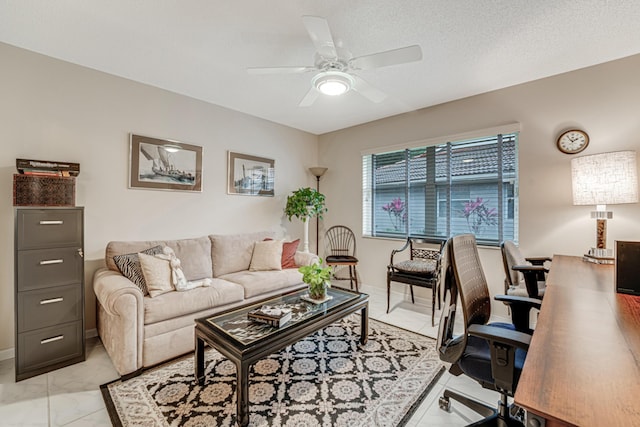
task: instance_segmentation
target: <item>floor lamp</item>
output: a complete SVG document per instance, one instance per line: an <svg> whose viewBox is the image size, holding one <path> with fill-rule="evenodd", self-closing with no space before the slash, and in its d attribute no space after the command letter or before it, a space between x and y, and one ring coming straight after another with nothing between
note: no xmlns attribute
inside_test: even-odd
<svg viewBox="0 0 640 427"><path fill-rule="evenodd" d="M590 213L592 218L597 220L596 233L596 247L590 249L588 253L584 255L584 260L602 264L614 264L614 258L613 249L606 249L606 222L613 217L613 212L605 210L608 204L638 203L638 177L636 157L636 151L620 151L580 157L571 160L572 175L573 205L597 205L597 210Z"/></svg>
<svg viewBox="0 0 640 427"><path fill-rule="evenodd" d="M319 193L319 185L320 179L324 174L328 168L324 167L310 167L309 170L316 178L317 182L317 187L316 189ZM319 219L320 218L316 217L316 254L319 255Z"/></svg>

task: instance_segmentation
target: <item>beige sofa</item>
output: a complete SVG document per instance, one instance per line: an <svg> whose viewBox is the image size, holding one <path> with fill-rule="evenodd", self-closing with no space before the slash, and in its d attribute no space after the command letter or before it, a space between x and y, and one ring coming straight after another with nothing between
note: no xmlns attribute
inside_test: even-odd
<svg viewBox="0 0 640 427"><path fill-rule="evenodd" d="M269 231L234 235L212 235L190 239L158 241L109 242L105 254L106 267L95 272L93 284L98 303L97 312L97 329L104 346L120 375L126 375L192 351L194 347L194 319L285 292L303 288L302 275L294 268L266 271L249 271L254 244L273 235ZM157 245L169 246L180 260L184 274L188 281L211 278L210 286L197 288L181 292L173 291L154 297L144 296L140 288L122 274L112 258L117 255L136 253ZM317 260L317 256L309 253L295 252L296 265L308 265Z"/></svg>

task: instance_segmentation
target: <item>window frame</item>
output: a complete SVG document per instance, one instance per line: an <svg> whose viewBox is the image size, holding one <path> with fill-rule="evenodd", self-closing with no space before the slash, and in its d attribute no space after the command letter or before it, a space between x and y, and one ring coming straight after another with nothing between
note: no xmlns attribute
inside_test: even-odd
<svg viewBox="0 0 640 427"><path fill-rule="evenodd" d="M436 138L362 152L363 192L363 237L389 239L405 239L407 235L418 236L435 242L460 233L460 229L452 231L452 206L464 200L452 200L456 185L483 185L495 186L490 192L495 192L494 202L499 213L495 225L488 228L485 224L485 234L478 233L478 243L487 246L498 246L504 239L518 241L519 220L518 215L518 178L519 174L518 149L520 127L518 123L495 128L486 129L468 133ZM473 150L474 143L477 147L494 145L501 153L497 162L495 171L484 177L479 173L475 178L452 176L449 170L452 160L452 152L459 148L464 148L465 144ZM376 227L381 214L375 210L387 202L376 199L382 199L380 190L381 186L398 190L395 197L404 192L406 222L401 229L382 231ZM405 179L392 182L376 184L375 160L386 153L391 157L401 151L405 152L404 159L397 161L405 175ZM421 180L413 178L409 173L415 171L410 149L419 154L422 149L427 163L432 160L432 164L424 166L427 174L432 170L434 175ZM424 187L424 209L419 209L418 219L411 213L412 209L421 208L420 196L412 200L410 193L416 185ZM441 165L436 166L436 155L442 155L442 148L446 149L446 167L444 180L441 175ZM503 135L508 143L513 144L510 152L502 146ZM416 222L424 225L421 233L411 228ZM441 233L440 219L447 219L446 229ZM502 158L506 155L512 155L508 165L503 165ZM444 218L441 213L444 203L448 211ZM441 194L443 188L449 193L443 201ZM477 197L470 186L469 199ZM433 186L432 193L427 192L427 186ZM429 193L434 207L429 206ZM512 167L506 174L505 167Z"/></svg>

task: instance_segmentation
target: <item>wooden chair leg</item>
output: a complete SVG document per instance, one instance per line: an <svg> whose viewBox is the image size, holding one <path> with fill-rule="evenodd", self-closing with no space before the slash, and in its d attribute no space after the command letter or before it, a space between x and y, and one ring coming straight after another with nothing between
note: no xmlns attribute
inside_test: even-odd
<svg viewBox="0 0 640 427"><path fill-rule="evenodd" d="M412 285L408 285L410 286L411 300L413 304L415 304L414 297L413 289Z"/></svg>
<svg viewBox="0 0 640 427"><path fill-rule="evenodd" d="M354 265L353 268L353 273L355 285L355 288L356 292L359 292L359 287L357 273L356 269L356 265Z"/></svg>
<svg viewBox="0 0 640 427"><path fill-rule="evenodd" d="M349 265L349 275L350 285L350 289L353 290L353 269L352 271L353 267L352 265Z"/></svg>
<svg viewBox="0 0 640 427"><path fill-rule="evenodd" d="M387 308L386 313L389 313L390 303L390 282L391 282L389 274L387 274Z"/></svg>
<svg viewBox="0 0 640 427"><path fill-rule="evenodd" d="M432 288L432 314L431 318L432 322L432 327L435 326L434 320L435 310L435 305L436 291L436 287L434 283L431 288Z"/></svg>

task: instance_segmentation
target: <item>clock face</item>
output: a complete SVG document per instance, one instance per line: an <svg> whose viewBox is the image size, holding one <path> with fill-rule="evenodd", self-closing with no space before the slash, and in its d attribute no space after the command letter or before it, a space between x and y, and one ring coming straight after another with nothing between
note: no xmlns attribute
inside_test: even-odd
<svg viewBox="0 0 640 427"><path fill-rule="evenodd" d="M583 131L577 130L569 130L560 135L557 141L557 146L559 150L565 153L569 154L573 154L578 153L584 150L587 146L589 142L589 138L587 134Z"/></svg>

